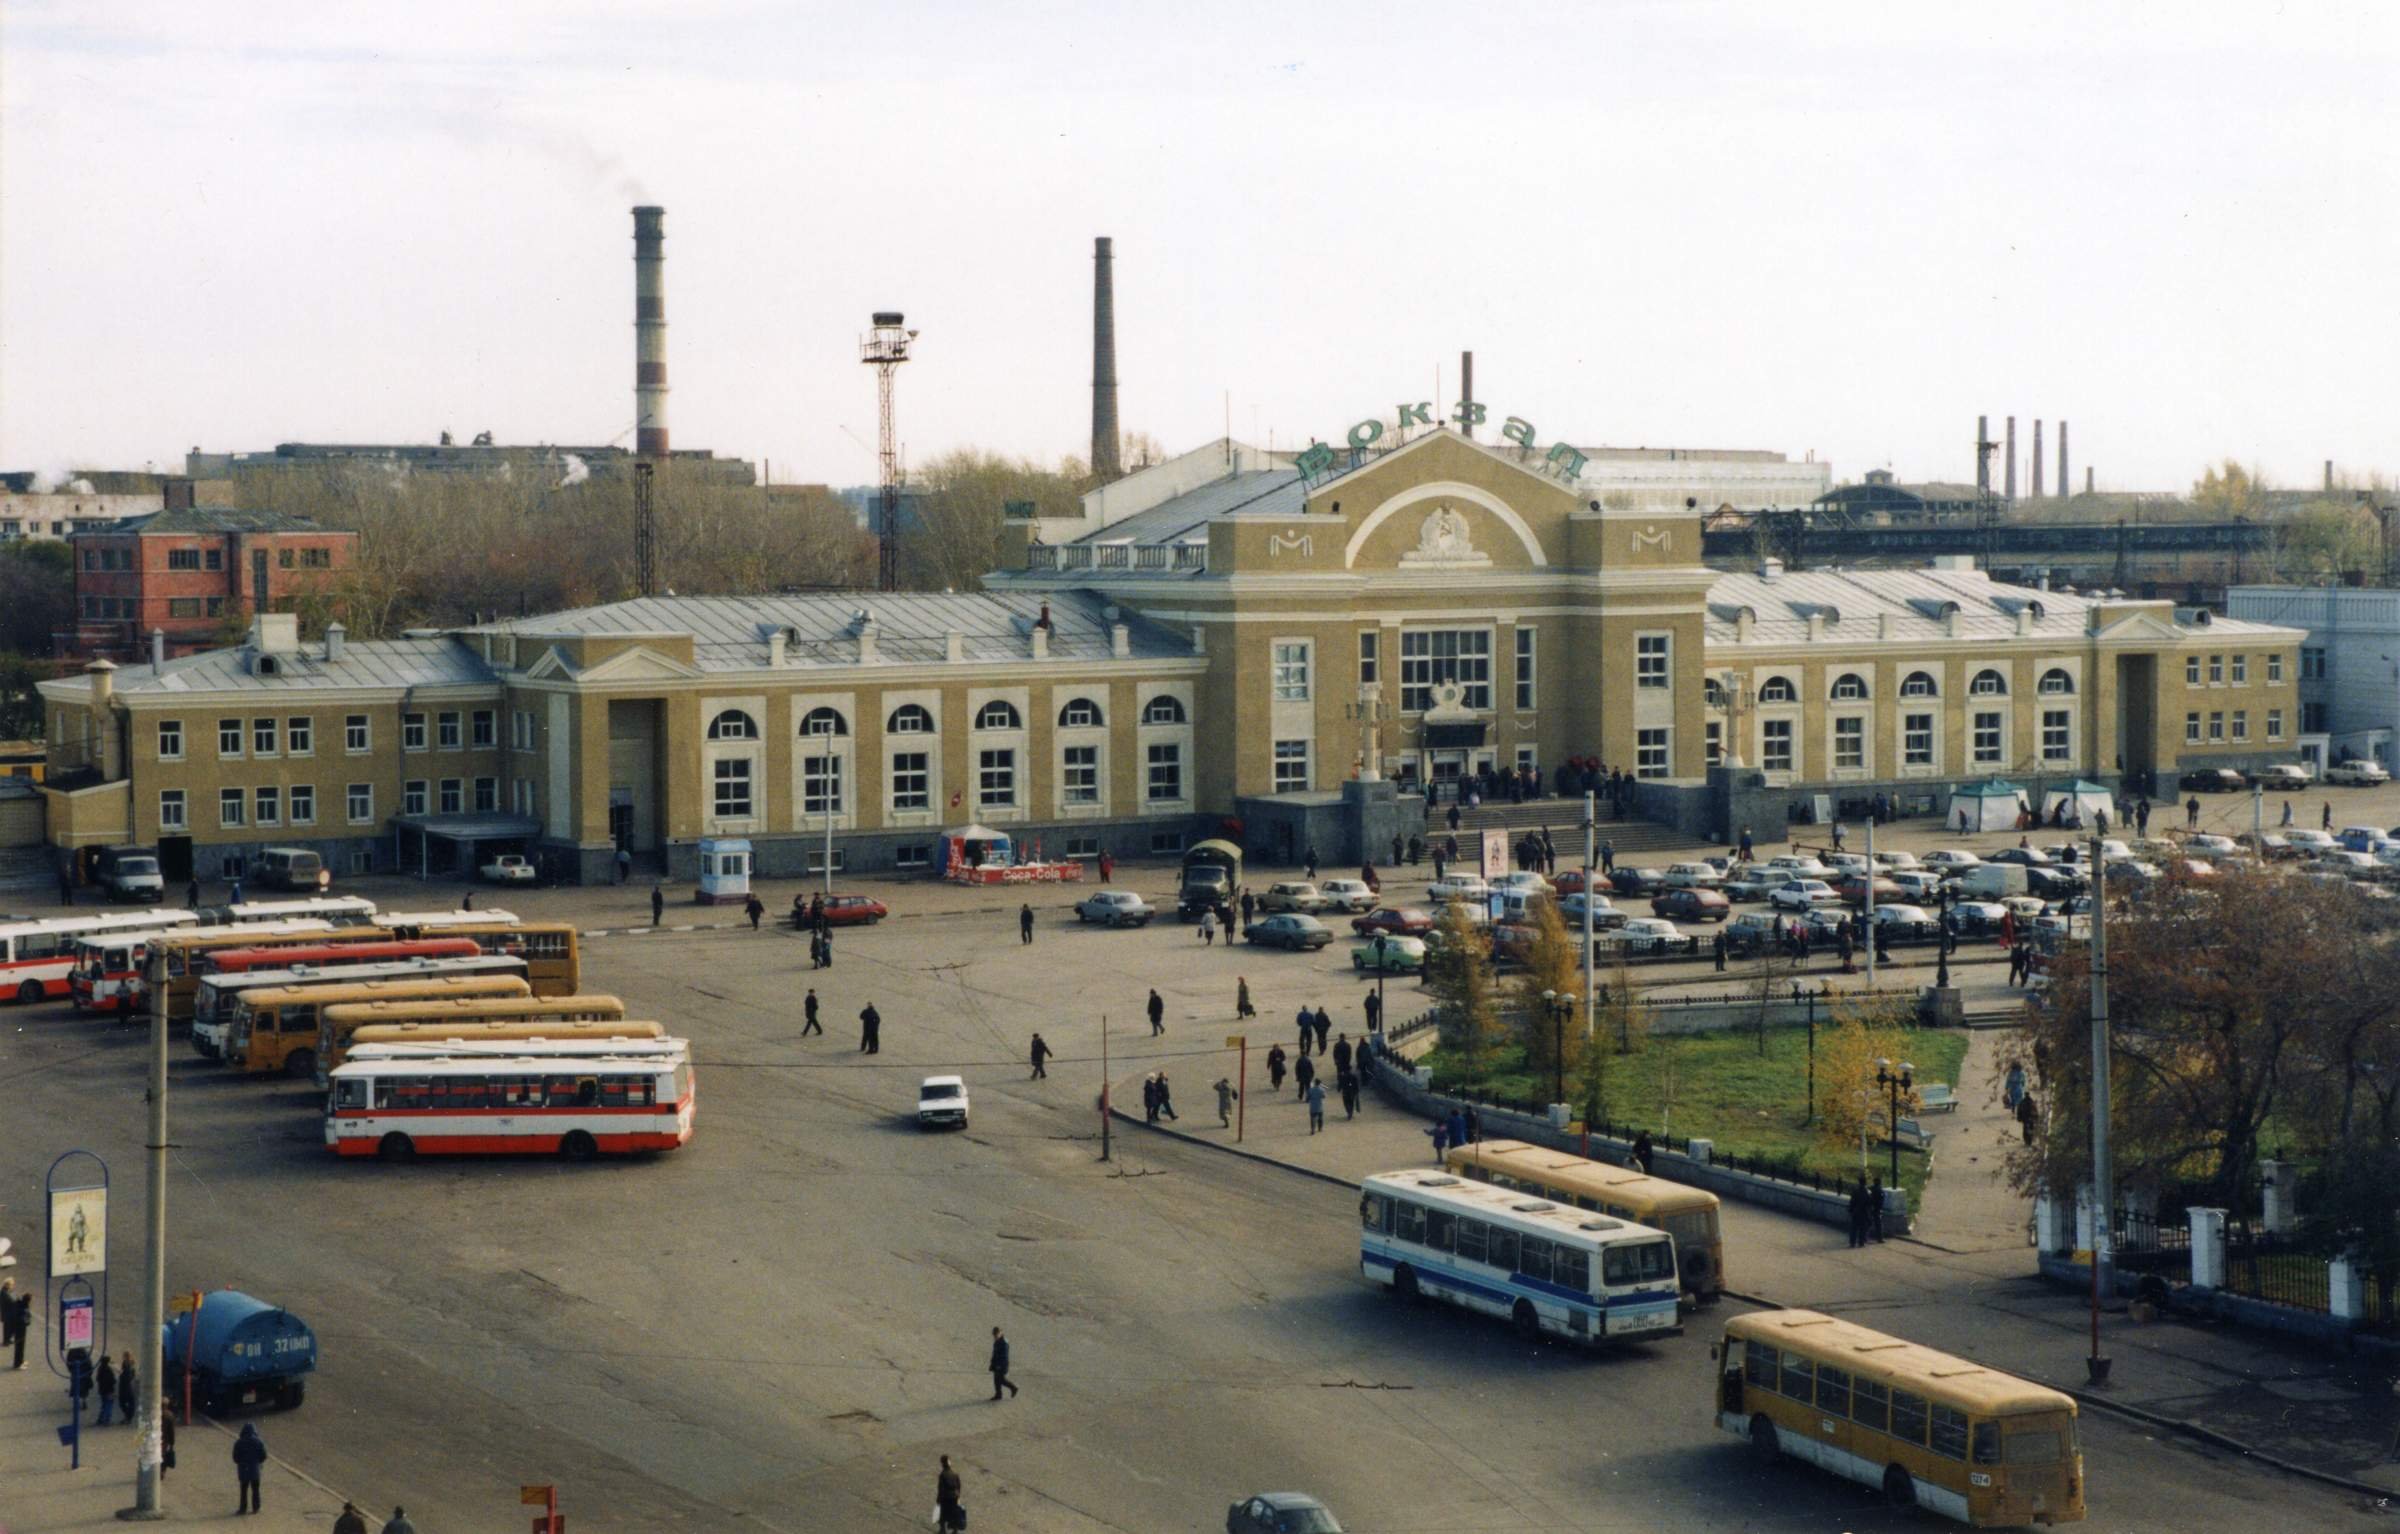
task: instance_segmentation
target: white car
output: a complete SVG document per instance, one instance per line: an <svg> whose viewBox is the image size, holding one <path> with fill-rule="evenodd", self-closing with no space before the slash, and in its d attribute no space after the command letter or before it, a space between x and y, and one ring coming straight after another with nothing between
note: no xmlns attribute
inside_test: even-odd
<svg viewBox="0 0 2400 1534"><path fill-rule="evenodd" d="M2048 908L2048 903L2039 897L2028 895L2013 895L2002 898L1999 904L2022 921L2041 916Z"/></svg>
<svg viewBox="0 0 2400 1534"><path fill-rule="evenodd" d="M1904 904L1878 906L1874 914L1875 924L1880 927L1930 928L1936 924L1936 918L1923 907Z"/></svg>
<svg viewBox="0 0 2400 1534"><path fill-rule="evenodd" d="M1271 884L1256 897L1255 907L1260 913L1292 912L1304 914L1316 914L1329 908L1329 901L1316 884L1305 881L1281 881Z"/></svg>
<svg viewBox="0 0 2400 1534"><path fill-rule="evenodd" d="M1595 933L1595 944L1606 942L1633 952L1650 951L1683 941L1683 936L1672 922L1662 918L1638 917L1626 921L1624 925L1605 934Z"/></svg>
<svg viewBox="0 0 2400 1534"><path fill-rule="evenodd" d="M1781 871L1785 879L1822 879L1828 877L1833 870L1810 854L1782 854L1769 859L1766 866L1770 869Z"/></svg>
<svg viewBox="0 0 2400 1534"><path fill-rule="evenodd" d="M1489 886L1479 874L1452 872L1427 885L1427 897L1429 901L1438 902L1461 900L1482 904L1488 899Z"/></svg>
<svg viewBox="0 0 2400 1534"><path fill-rule="evenodd" d="M487 882L502 883L532 883L537 879L538 871L534 863L520 854L500 854L479 869L480 877Z"/></svg>
<svg viewBox="0 0 2400 1534"><path fill-rule="evenodd" d="M1317 888L1327 903L1326 909L1356 915L1371 911L1378 904L1379 896L1363 881L1351 879L1322 880Z"/></svg>
<svg viewBox="0 0 2400 1534"><path fill-rule="evenodd" d="M1874 860L1886 870L1902 870L1913 869L1919 866L1919 861L1914 853L1897 849L1879 849L1874 855Z"/></svg>
<svg viewBox="0 0 2400 1534"><path fill-rule="evenodd" d="M1922 899L1936 899L1944 883L1952 882L1937 870L1917 868L1897 871L1888 876L1888 881L1901 889L1903 893Z"/></svg>
<svg viewBox="0 0 2400 1534"><path fill-rule="evenodd" d="M936 1075L923 1078L916 1115L919 1128L952 1127L966 1129L969 1121L969 1093L961 1075Z"/></svg>
<svg viewBox="0 0 2400 1534"><path fill-rule="evenodd" d="M2337 763L2327 769L2324 776L2327 783L2360 786L2382 785L2390 780L2390 773L2378 763L2370 759L2361 758Z"/></svg>
<svg viewBox="0 0 2400 1534"><path fill-rule="evenodd" d="M2307 788L2314 778L2307 765L2286 763L2266 767L2252 774L2252 782L2269 791L2293 791Z"/></svg>
<svg viewBox="0 0 2400 1534"><path fill-rule="evenodd" d="M2214 858L2239 855L2243 849L2232 838L2216 834L2198 833L2186 837L2184 844L2185 851L2192 856Z"/></svg>
<svg viewBox="0 0 2400 1534"><path fill-rule="evenodd" d="M1775 887L1785 881L1781 870L1769 870L1763 865L1751 863L1738 865L1726 874L1719 890L1731 901L1753 901L1767 899Z"/></svg>
<svg viewBox="0 0 2400 1534"><path fill-rule="evenodd" d="M1146 925L1155 915L1155 909L1135 892L1123 890L1103 890L1095 892L1075 906L1079 922L1121 927Z"/></svg>
<svg viewBox="0 0 2400 1534"><path fill-rule="evenodd" d="M1962 924L1970 929L1997 928L2012 911L2008 903L1969 900L1958 903L1951 909ZM2037 914L2041 907L2041 902L2037 900L2033 902ZM2028 897L2012 897L2020 900Z"/></svg>
<svg viewBox="0 0 2400 1534"><path fill-rule="evenodd" d="M1666 870L1663 884L1669 888L1718 888L1724 883L1724 874L1713 865L1705 862L1680 862L1670 865Z"/></svg>
<svg viewBox="0 0 2400 1534"><path fill-rule="evenodd" d="M1953 870L1974 866L1983 861L1978 855L1965 849L1943 848L1925 854L1921 862L1928 867Z"/></svg>
<svg viewBox="0 0 2400 1534"><path fill-rule="evenodd" d="M1489 881L1487 888L1491 893L1516 892L1546 895L1554 892L1551 883L1542 873L1529 870L1519 870L1505 873Z"/></svg>
<svg viewBox="0 0 2400 1534"><path fill-rule="evenodd" d="M1830 868L1838 873L1863 872L1869 865L1869 859L1862 853L1842 851L1828 854L1822 861Z"/></svg>
<svg viewBox="0 0 2400 1534"><path fill-rule="evenodd" d="M1806 910L1815 906L1839 904L1839 894L1832 886L1820 879L1789 879L1770 894L1770 904L1780 910Z"/></svg>
<svg viewBox="0 0 2400 1534"><path fill-rule="evenodd" d="M2288 844L2305 855L2313 855L2341 849L2338 839L2330 832L2317 829L2290 829L2280 833Z"/></svg>

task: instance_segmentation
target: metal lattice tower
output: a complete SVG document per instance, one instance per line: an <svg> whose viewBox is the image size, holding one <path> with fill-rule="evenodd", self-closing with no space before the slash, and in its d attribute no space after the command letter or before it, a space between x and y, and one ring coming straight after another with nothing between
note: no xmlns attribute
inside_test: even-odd
<svg viewBox="0 0 2400 1534"><path fill-rule="evenodd" d="M879 414L879 499L878 528L879 558L878 589L886 591L897 590L897 551L901 478L894 409L894 375L897 367L909 359L910 347L919 332L904 328L901 311L876 311L872 317L872 330L861 345L861 361L877 369Z"/></svg>
<svg viewBox="0 0 2400 1534"><path fill-rule="evenodd" d="M655 520L653 500L653 464L647 460L638 460L634 465L634 549L636 594L643 597L654 596L658 593Z"/></svg>

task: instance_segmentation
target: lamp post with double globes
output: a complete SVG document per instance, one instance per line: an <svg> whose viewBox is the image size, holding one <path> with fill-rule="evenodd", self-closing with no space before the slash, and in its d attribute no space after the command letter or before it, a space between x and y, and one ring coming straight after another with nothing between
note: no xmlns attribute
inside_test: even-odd
<svg viewBox="0 0 2400 1534"><path fill-rule="evenodd" d="M1578 999L1576 993L1545 990L1542 994L1542 1000L1553 1024L1554 1036L1554 1089L1552 1101L1557 1104L1565 1101L1563 1083L1563 1040L1566 1023L1575 1013Z"/></svg>
<svg viewBox="0 0 2400 1534"><path fill-rule="evenodd" d="M1898 1167L1898 1100L1901 1094L1913 1089L1913 1064L1905 1061L1899 1064L1896 1071L1888 1058L1877 1058L1876 1084L1887 1091L1889 1104L1887 1124L1889 1151L1889 1187L1899 1186Z"/></svg>

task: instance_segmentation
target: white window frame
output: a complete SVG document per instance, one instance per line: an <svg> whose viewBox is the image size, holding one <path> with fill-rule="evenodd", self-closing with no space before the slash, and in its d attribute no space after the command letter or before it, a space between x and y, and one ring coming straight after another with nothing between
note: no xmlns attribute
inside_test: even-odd
<svg viewBox="0 0 2400 1534"><path fill-rule="evenodd" d="M345 755L365 755L371 750L372 738L371 716L363 713L346 715L344 724L345 738Z"/></svg>
<svg viewBox="0 0 2400 1534"><path fill-rule="evenodd" d="M497 814L499 807L498 777L484 774L473 779L470 803L472 814Z"/></svg>
<svg viewBox="0 0 2400 1534"><path fill-rule="evenodd" d="M2074 759L2074 710L2070 708L2045 708L2040 711L2040 754L2044 763L2071 763Z"/></svg>
<svg viewBox="0 0 2400 1534"><path fill-rule="evenodd" d="M219 826L226 829L238 829L246 824L248 803L246 790L236 787L222 787L219 791Z"/></svg>
<svg viewBox="0 0 2400 1534"><path fill-rule="evenodd" d="M488 709L471 710L469 722L469 743L471 748L481 750L496 749L498 744L497 729L497 709Z"/></svg>
<svg viewBox="0 0 2400 1534"><path fill-rule="evenodd" d="M1524 713L1537 711L1537 696L1538 631L1533 625L1521 624L1515 628L1514 671L1514 703L1516 711Z"/></svg>
<svg viewBox="0 0 2400 1534"><path fill-rule="evenodd" d="M2266 712L2266 738L2270 741L2279 741L2285 738L2284 731L2284 711L2280 709L2271 709Z"/></svg>
<svg viewBox="0 0 2400 1534"><path fill-rule="evenodd" d="M1789 773L1797 771L1798 755L1797 720L1789 717L1761 719L1759 723L1759 761L1762 771Z"/></svg>
<svg viewBox="0 0 2400 1534"><path fill-rule="evenodd" d="M437 781L436 804L438 814L446 815L464 814L465 798L465 780L461 778L445 778Z"/></svg>
<svg viewBox="0 0 2400 1534"><path fill-rule="evenodd" d="M1152 741L1144 744L1144 802L1149 805L1183 802L1187 797L1186 761L1182 741ZM1168 775L1164 780L1168 791L1161 792L1162 770Z"/></svg>
<svg viewBox="0 0 2400 1534"><path fill-rule="evenodd" d="M1939 709L1927 711L1902 711L1899 716L1900 742L1900 764L1903 772L1923 773L1940 770L1940 713ZM1921 735L1924 741L1921 747L1911 742L1913 737Z"/></svg>
<svg viewBox="0 0 2400 1534"><path fill-rule="evenodd" d="M288 787L286 798L286 807L289 823L294 826L314 825L316 821L315 788L313 784L295 784Z"/></svg>
<svg viewBox="0 0 2400 1534"><path fill-rule="evenodd" d="M1285 739L1272 742L1272 790L1277 793L1306 791L1312 784L1311 741L1304 739Z"/></svg>
<svg viewBox="0 0 2400 1534"><path fill-rule="evenodd" d="M1779 707L1795 705L1800 701L1799 690L1790 677L1778 674L1767 677L1758 684L1756 700L1761 707ZM1770 689L1775 689L1774 695L1770 695Z"/></svg>
<svg viewBox="0 0 2400 1534"><path fill-rule="evenodd" d="M1373 628L1359 630L1358 637L1359 681L1362 686L1379 685L1380 667L1380 630Z"/></svg>
<svg viewBox="0 0 2400 1534"><path fill-rule="evenodd" d="M402 747L405 752L422 752L428 749L428 721L425 712L404 712L401 719Z"/></svg>
<svg viewBox="0 0 2400 1534"><path fill-rule="evenodd" d="M2199 744L2203 742L2203 724L2202 715L2196 711L2187 711L2184 738L2186 744Z"/></svg>
<svg viewBox="0 0 2400 1534"><path fill-rule="evenodd" d="M2192 653L2185 656L2185 683L2187 687L2197 687L2202 685L2201 667L2202 659L2198 653Z"/></svg>
<svg viewBox="0 0 2400 1534"><path fill-rule="evenodd" d="M887 791L891 810L895 813L922 812L932 810L931 764L932 752L923 750L906 750L888 753ZM903 786L912 779L914 786ZM904 802L904 795L915 802Z"/></svg>
<svg viewBox="0 0 2400 1534"><path fill-rule="evenodd" d="M1704 762L1707 767L1723 766L1723 739L1724 723L1719 719L1712 717L1704 720Z"/></svg>
<svg viewBox="0 0 2400 1534"><path fill-rule="evenodd" d="M287 757L313 757L313 716L307 715L286 716L284 723L284 741Z"/></svg>
<svg viewBox="0 0 2400 1534"><path fill-rule="evenodd" d="M2208 657L2208 685L2219 688L2225 684L2225 676L2224 655L2211 653Z"/></svg>
<svg viewBox="0 0 2400 1534"><path fill-rule="evenodd" d="M1101 746L1096 742L1071 742L1062 744L1060 751L1060 803L1062 807L1088 807L1101 803ZM1078 762L1077 754L1082 754L1086 759Z"/></svg>
<svg viewBox="0 0 2400 1534"><path fill-rule="evenodd" d="M2211 744L2225 741L2225 716L2222 710L2211 710L2208 716L2208 739Z"/></svg>
<svg viewBox="0 0 2400 1534"><path fill-rule="evenodd" d="M2267 652L2266 661L2266 681L2270 684L2281 684L2284 679L2284 653L2278 652Z"/></svg>
<svg viewBox="0 0 2400 1534"><path fill-rule="evenodd" d="M1635 679L1637 688L1667 688L1672 686L1672 667L1673 635L1671 631L1648 631L1635 634Z"/></svg>
<svg viewBox="0 0 2400 1534"><path fill-rule="evenodd" d="M1312 700L1313 642L1305 639L1277 639L1270 642L1271 698L1278 702L1307 702Z"/></svg>
<svg viewBox="0 0 2400 1534"><path fill-rule="evenodd" d="M1636 778L1647 779L1668 777L1672 770L1672 727L1644 727L1636 731Z"/></svg>
<svg viewBox="0 0 2400 1534"><path fill-rule="evenodd" d="M715 821L745 821L755 819L757 812L757 765L754 757L746 753L731 753L718 756L712 760L710 783L710 818Z"/></svg>
<svg viewBox="0 0 2400 1534"><path fill-rule="evenodd" d="M169 789L160 791L158 803L158 822L161 830L182 832L189 830L187 793L182 789Z"/></svg>
<svg viewBox="0 0 2400 1534"><path fill-rule="evenodd" d="M1994 667L1979 668L1970 680L1968 692L1969 699L2005 697L2009 695L2008 681L2004 672ZM1987 681L1993 685L1986 686Z"/></svg>
<svg viewBox="0 0 2400 1534"><path fill-rule="evenodd" d="M1938 700L1941 696L1939 675L1931 670L1918 668L1913 669L1901 678L1897 691L1898 698L1905 701ZM1911 691L1912 685L1921 681L1925 684L1923 691Z"/></svg>
<svg viewBox="0 0 2400 1534"><path fill-rule="evenodd" d="M1854 671L1844 671L1834 676L1829 687L1829 700L1837 702L1860 702L1869 701L1871 697L1871 688L1864 674ZM1854 690L1847 692L1843 691L1846 686Z"/></svg>
<svg viewBox="0 0 2400 1534"><path fill-rule="evenodd" d="M804 825L811 820L820 821L829 814L838 819L847 814L844 752L829 748L802 755L801 764L801 817ZM829 737L813 737L822 741Z"/></svg>
<svg viewBox="0 0 2400 1534"><path fill-rule="evenodd" d="M402 815L407 816L424 816L431 802L431 788L429 779L404 780L402 792Z"/></svg>
<svg viewBox="0 0 2400 1534"><path fill-rule="evenodd" d="M447 753L464 750L464 723L462 710L440 710L435 715L435 741L437 749Z"/></svg>
<svg viewBox="0 0 2400 1534"><path fill-rule="evenodd" d="M2241 652L2231 655L2230 676L2230 684L2236 686L2248 686L2248 652Z"/></svg>
<svg viewBox="0 0 2400 1534"><path fill-rule="evenodd" d="M347 784L345 791L345 808L347 823L354 825L369 824L374 821L374 786L372 782Z"/></svg>
<svg viewBox="0 0 2400 1534"><path fill-rule="evenodd" d="M1433 705L1433 688L1445 682L1456 682L1461 688L1460 706L1473 712L1492 712L1492 628L1486 627L1409 628L1401 630L1401 713L1422 714ZM1451 654L1441 654L1446 639Z"/></svg>
<svg viewBox="0 0 2400 1534"><path fill-rule="evenodd" d="M184 739L182 721L178 719L162 719L157 722L157 758L162 761L181 761L184 757Z"/></svg>
<svg viewBox="0 0 2400 1534"><path fill-rule="evenodd" d="M220 717L217 721L218 755L221 760L235 760L244 758L248 736L246 722L239 718Z"/></svg>
<svg viewBox="0 0 2400 1534"><path fill-rule="evenodd" d="M979 809L1014 809L1020 807L1021 801L1018 784L1018 751L1012 747L978 747L977 759L976 804ZM1001 791L994 795L995 784Z"/></svg>
<svg viewBox="0 0 2400 1534"><path fill-rule="evenodd" d="M1833 768L1836 773L1863 772L1867 766L1867 740L1869 728L1869 716L1858 714L1836 715L1832 720L1831 741Z"/></svg>
<svg viewBox="0 0 2400 1534"><path fill-rule="evenodd" d="M1065 730L1097 729L1105 727L1105 715L1096 701L1083 693L1069 697L1061 706L1058 721L1058 728ZM1070 717L1079 710L1084 711L1084 716Z"/></svg>
<svg viewBox="0 0 2400 1534"><path fill-rule="evenodd" d="M2235 709L2231 715L2231 739L2238 742L2247 742L2250 738L2248 726L2248 711L2244 709Z"/></svg>
<svg viewBox="0 0 2400 1534"><path fill-rule="evenodd" d="M273 716L260 716L252 718L250 735L252 756L258 759L272 758L278 756L281 736L279 720Z"/></svg>
<svg viewBox="0 0 2400 1534"><path fill-rule="evenodd" d="M283 803L280 785L260 785L255 788L253 798L253 824L260 827L281 825Z"/></svg>
<svg viewBox="0 0 2400 1534"><path fill-rule="evenodd" d="M1971 711L1969 716L1971 761L1978 767L2007 764L2009 720L2006 710L1979 709ZM1986 746L1986 726L1989 721L1990 745Z"/></svg>

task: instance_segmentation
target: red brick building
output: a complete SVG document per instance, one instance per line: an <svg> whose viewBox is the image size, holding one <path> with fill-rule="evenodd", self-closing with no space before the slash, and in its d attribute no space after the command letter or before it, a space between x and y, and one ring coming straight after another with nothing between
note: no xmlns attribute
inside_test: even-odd
<svg viewBox="0 0 2400 1534"><path fill-rule="evenodd" d="M294 599L328 587L354 559L358 534L325 528L307 519L274 513L170 504L169 509L107 529L70 537L74 558L77 622L72 651L86 657L130 658L146 655L152 630L162 631L169 657L220 646L226 631L255 612L286 609Z"/></svg>

